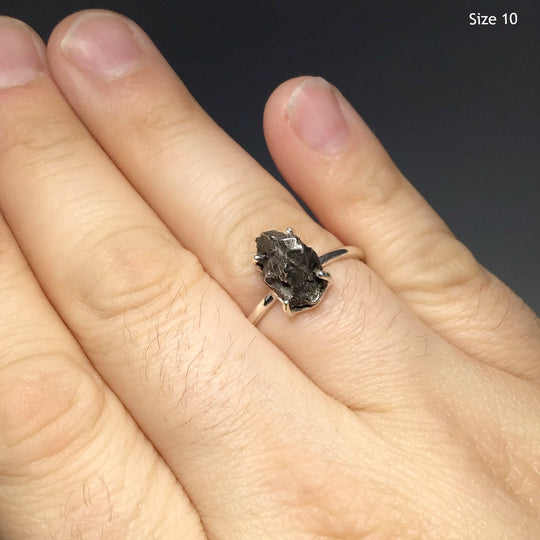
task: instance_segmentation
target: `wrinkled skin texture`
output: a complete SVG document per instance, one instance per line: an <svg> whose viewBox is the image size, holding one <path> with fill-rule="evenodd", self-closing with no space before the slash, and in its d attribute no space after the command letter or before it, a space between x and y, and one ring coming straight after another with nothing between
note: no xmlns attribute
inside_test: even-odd
<svg viewBox="0 0 540 540"><path fill-rule="evenodd" d="M358 114L336 89L320 79L301 77L284 82L270 97L264 115L264 132L271 154L287 182L317 215L320 225L312 220L286 190L222 132L197 103L141 29L119 15L99 11L72 15L58 25L46 46L23 23L0 19L0 496L0 538L17 539L335 539L540 539L540 372L538 319L513 292L480 265L403 176ZM319 307L288 319L275 305L256 328L245 319L267 290L253 261L253 239L263 231L290 228L320 255L345 244L362 247L367 261L339 260L332 267L332 283Z"/></svg>

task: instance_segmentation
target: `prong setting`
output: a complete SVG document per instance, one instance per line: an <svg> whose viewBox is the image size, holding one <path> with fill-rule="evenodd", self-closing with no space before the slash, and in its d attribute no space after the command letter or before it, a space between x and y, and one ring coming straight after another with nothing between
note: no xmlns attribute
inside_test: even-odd
<svg viewBox="0 0 540 540"><path fill-rule="evenodd" d="M365 254L360 248L352 246L342 247L320 256L311 248L302 242L298 236L294 234L292 228L288 227L285 233L274 230L263 232L256 238L257 250L254 261L261 270L263 280L271 290L261 301L248 318L255 326L278 299L284 312L290 318L298 313L312 309L319 304L328 286L332 280L331 274L322 269L327 265L335 260L353 258L365 261Z"/></svg>

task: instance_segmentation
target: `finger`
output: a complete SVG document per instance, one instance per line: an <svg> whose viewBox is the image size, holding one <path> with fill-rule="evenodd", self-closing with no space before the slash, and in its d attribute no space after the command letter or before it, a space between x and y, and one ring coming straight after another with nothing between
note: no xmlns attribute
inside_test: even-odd
<svg viewBox="0 0 540 540"><path fill-rule="evenodd" d="M21 254L3 219L0 217L0 396L0 537L13 539L34 538L113 538L170 537L170 531L182 532L183 538L204 539L198 515L174 476L115 396L96 374L78 345L48 302ZM0 43L4 40L6 32L28 32L24 25L16 25L12 28L0 30Z"/></svg>
<svg viewBox="0 0 540 540"><path fill-rule="evenodd" d="M168 112L165 116L151 115L166 127L172 125L172 130L163 135L162 131L147 125L144 131L144 141L136 137L138 123L144 125L145 114L138 114L138 96L144 97L143 103L153 103L167 95L168 87L159 70L152 71L143 63L133 75L137 79L123 80L114 87L103 84L102 79L88 76L86 70L72 72L72 66L60 64L66 60L59 55L56 68L57 78L79 114L91 128L106 150L136 184L138 190L150 201L160 200L161 195L151 190L164 189L164 202L177 200L183 216L189 226L185 238L178 234L182 241L193 243L192 249L204 260L198 245L212 248L216 243L208 233L205 221L214 224L215 233L219 225L224 245L228 245L229 235L240 237L241 231L229 229L225 213L212 213L212 204L202 204L209 199L203 190L212 190L208 182L215 178L224 182L217 198L222 198L230 192L226 187L236 187L235 195L243 193L234 182L228 184L223 172L229 170L231 175L239 174L235 171L249 169L253 176L253 183L242 182L247 194L261 184L257 182L256 169L235 158L234 146L210 125L205 124L205 116L189 115L193 108L200 112L193 102L178 108L180 114L188 111L185 125L174 116L174 99L161 109ZM418 363L429 364L431 355L451 359L447 347L444 351L439 345L426 339L421 341L422 349L414 349L418 342L414 339L422 335L423 328L415 327L414 318L398 310L391 314L395 321L384 320L384 306L394 306L392 297L377 291L375 281L373 304L368 306L367 322L362 328L363 344L349 332L353 324L342 324L348 317L354 324L358 323L357 313L351 315L348 301L353 303L355 290L351 287L343 289L337 297L328 296L331 308L323 312L316 311L291 324L288 320L285 325L277 313L271 313L264 322L269 331L273 331L281 325L281 334L276 333L276 340L283 349L291 335L297 343L298 358L304 358L303 369L316 376L316 380L326 389L334 374L336 383L340 382L354 399L346 403L365 403L370 399L381 408L400 405L402 411L419 404L419 374ZM325 438L326 428L312 418L304 416L305 407L299 404L301 410L297 416L295 407L293 426L315 448L319 448L318 440ZM283 433L287 434L288 447L283 459L288 464L293 447L293 454L311 455L312 450L299 452L305 443L297 443L296 435L284 425L279 436L271 435L280 441ZM223 261L227 261L229 255L211 248L205 265L210 273ZM243 206L232 199L226 210L235 217L241 216ZM101 128L106 120L123 142L119 144ZM197 181L190 182L181 177L184 169L191 170L197 168ZM132 102L117 89L138 88ZM319 435L316 441L305 428L306 422L313 422ZM158 153L158 158L143 148L148 148L169 149L170 155ZM148 82L156 82L160 92L145 94ZM172 221L171 229L175 230L176 221L175 205L171 203L169 211ZM175 87L171 94L191 99L180 87ZM312 365L326 352L325 366ZM265 438L274 433L272 425L261 419L268 428ZM253 450L250 455L269 455L267 449L261 451ZM280 208L272 204L272 198L264 196L263 200L272 208ZM344 358L336 353L336 341L344 352ZM197 182L202 182L202 194L197 198ZM204 220L200 219L197 210L205 208ZM370 325L374 313L378 315L377 325ZM163 216L162 207L154 202L154 208ZM228 158L225 162L215 158L214 153ZM132 142L136 152L122 144ZM212 154L197 150L212 147ZM432 363L429 372L434 373L437 363ZM306 457L306 471L313 464ZM54 36L50 53L54 59ZM257 395L257 401L266 401L264 396ZM250 503L258 508L258 498ZM176 129L185 134L184 138L179 137ZM337 335L341 337L340 341L329 339ZM242 246L241 239L232 246ZM153 59L153 64L161 65L159 60ZM279 470L288 469L280 463ZM236 228L240 228L242 222L238 220ZM355 284L353 274L349 282ZM416 359L416 368L410 360ZM434 387L440 388L440 379ZM318 328L324 328L326 332L319 332ZM99 115L104 106L105 114ZM277 484L282 477L278 473ZM68 75L73 72L73 81ZM306 334L309 339L300 339ZM306 326L295 326L297 322ZM377 329L380 335L374 335ZM181 198L176 195L181 191Z"/></svg>
<svg viewBox="0 0 540 540"><path fill-rule="evenodd" d="M85 296L65 279L63 294L70 295L79 306L57 305L63 316L77 328L80 341L93 332L107 337L107 346L116 352L107 358L109 365L126 359L125 383L141 387L137 397L147 409L155 412L154 425L143 425L157 433L167 425L169 447L157 436L158 449L174 464L178 474L186 479L199 477L199 489L191 488L204 513L205 524L211 522L210 534L236 538L251 538L262 530L270 537L303 536L365 536L370 527L355 512L360 507L370 517L380 493L371 482L378 475L363 466L363 485L351 465L363 455L357 448L373 448L374 433L349 422L351 415L304 384L304 378L270 351L269 344L256 333L249 347L235 348L250 326L236 328L242 319L227 309L226 297L207 294L204 302L197 296L198 310L185 301L178 317L177 303L168 304L164 295L162 311L157 302L126 302L137 298L124 298L124 305L139 305L139 309L118 311L122 326L102 316L116 312L114 303L127 289L106 288L102 260L116 271L117 285L127 282L137 290L144 261L156 262L151 250L132 241L102 253L87 236L89 229L85 217L95 212L95 202L104 200L103 215L125 216L107 185L119 179L101 164L99 156L78 146L82 140L68 130L62 140L76 140L71 152L81 151L82 163L65 162L72 175L69 182L62 178L59 161L55 161L58 184L48 178L46 154L34 145L35 159L46 171L30 167L16 175L26 159L5 169L15 178L3 195L10 194L9 204L4 203L38 274L41 260L61 275L60 265L69 266L76 254L65 232L68 222L78 235L77 248L83 252L92 244L87 261L79 260L98 285L93 300L102 308L95 318L95 304L85 304ZM59 262L39 248L51 236L47 249L66 243L68 253ZM376 465L392 463L388 445L379 444ZM74 324L76 309L89 312L86 333ZM47 204L53 194L62 200L63 215L56 215ZM140 256L126 262L121 260L121 247ZM366 487L352 505L348 496L359 485ZM50 109L67 125L66 119L49 101L42 109ZM217 362L211 348L214 338L222 347ZM226 332L207 323L226 318ZM163 280L161 290L177 290L176 283ZM89 180L84 173L91 161L97 165ZM202 333L208 339L209 347L196 347ZM24 114L15 118L26 133L34 132L23 124ZM52 122L46 115L35 119L50 128ZM70 155L63 146L51 145L62 156ZM485 493L486 482L474 483L474 489ZM86 215L82 216L76 200L84 200ZM55 289L45 280L41 280L52 298ZM161 382L158 392L148 383L151 378ZM37 242L33 244L24 234L30 228ZM24 208L31 215L26 222L18 214ZM29 190L25 173L36 180ZM195 352L181 336L190 335ZM113 304L104 305L108 293L112 293ZM129 262L135 263L134 273L128 274ZM31 226L32 217L36 217L41 227ZM201 490L214 504L204 503ZM72 189L81 183L85 189L80 192ZM96 363L102 361L103 355L95 354ZM171 273L181 275L181 269L173 268ZM461 498L456 505L467 507ZM154 267L149 271L164 276ZM176 383L179 394L170 389ZM296 456L303 456L300 468ZM112 377L118 388L122 383ZM96 181L96 193L91 189Z"/></svg>
<svg viewBox="0 0 540 540"><path fill-rule="evenodd" d="M182 247L144 202L88 134L45 73L24 86L11 88L0 94L0 122L4 136L0 140L0 206L43 289L94 364L180 480L200 514L209 536L239 539L257 537L262 529L272 537L286 537L295 509L283 504L290 487L285 480L297 457L317 445L332 446L314 454L317 467L324 467L320 455L341 461L341 445L334 446L337 421L344 434L363 430L352 413L321 392L270 342L248 322L231 298L203 272L194 256ZM276 479L275 468L283 471L283 482ZM297 528L305 530L307 519L301 519Z"/></svg>
<svg viewBox="0 0 540 540"><path fill-rule="evenodd" d="M339 246L337 240L309 218L288 192L265 172L213 123L178 80L146 36L130 22L129 33L136 37L137 51L142 53L135 68L129 62L127 73L111 75L100 62L100 52L73 42L76 28L104 32L109 19L103 14L92 12L83 19L68 19L53 33L49 46L49 57L55 77L63 92L102 146L183 244L196 254L209 274L235 298L245 313L249 313L266 292L257 269L253 266L254 239L263 230L292 228L321 254ZM323 389L354 409L372 408L404 399L403 383L409 360L426 356L426 338L433 334L411 315L371 271L356 261L343 261L332 265L333 282L320 308L289 321L275 308L258 326ZM94 37L91 42L113 47L104 37ZM433 347L448 348L440 339ZM380 359L383 355L387 360L382 371ZM112 24L119 25L123 22L116 16Z"/></svg>
<svg viewBox="0 0 540 540"><path fill-rule="evenodd" d="M539 321L516 295L476 262L470 253L451 233L445 224L398 170L373 134L341 94L320 78L292 79L281 86L269 100L265 113L265 133L270 151L278 167L289 183L315 213L324 225L346 244L358 245L365 249L369 266L403 299L410 308L439 333L476 358L522 377L540 380L539 337Z"/></svg>
<svg viewBox="0 0 540 540"><path fill-rule="evenodd" d="M421 385L426 402L425 409L442 411L445 418L453 424L453 428L446 427L443 431L451 438L459 441L460 450L474 448L476 460L484 464L491 475L495 485L527 509L531 516L539 517L540 503L540 471L538 467L540 460L540 424L537 413L540 409L540 395L537 385L491 367L456 358L442 358L434 371L430 366L423 367L426 384ZM418 429L420 412L412 413L410 423L412 430L424 440L429 429ZM411 440L415 435L404 436L400 432L400 437Z"/></svg>

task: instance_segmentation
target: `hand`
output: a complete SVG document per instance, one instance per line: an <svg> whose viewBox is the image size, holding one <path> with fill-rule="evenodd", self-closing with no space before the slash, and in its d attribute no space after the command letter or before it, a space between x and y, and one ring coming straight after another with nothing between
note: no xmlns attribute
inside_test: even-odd
<svg viewBox="0 0 540 540"><path fill-rule="evenodd" d="M269 149L284 177L320 219L322 227L309 218L290 194L213 123L168 66L145 34L131 22L107 12L87 12L66 18L54 31L47 49L23 24L2 18L0 34L0 200L0 364L0 534L1 538L214 539L234 540L268 538L480 539L540 537L540 333L538 319L509 289L481 267L397 169L366 125L338 91L322 80L304 77L287 81L274 92L265 110L264 127ZM362 247L368 259L336 261L330 268L333 280L319 307L290 319L275 305L256 328L245 318L267 291L253 262L254 240L262 231L290 227L321 255L344 244Z"/></svg>

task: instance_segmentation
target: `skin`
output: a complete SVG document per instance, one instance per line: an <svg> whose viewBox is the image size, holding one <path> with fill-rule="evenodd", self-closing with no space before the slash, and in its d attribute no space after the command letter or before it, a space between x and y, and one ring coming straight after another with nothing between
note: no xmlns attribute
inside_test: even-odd
<svg viewBox="0 0 540 540"><path fill-rule="evenodd" d="M481 267L398 170L375 137L344 97L322 80L303 77L286 81L270 96L263 120L269 150L286 180L314 211L322 225L313 222L289 193L211 121L140 28L120 16L101 11L70 15L55 28L47 47L24 25L2 18L0 31L19 35L12 62L32 43L34 72L23 72L22 82L0 90L0 538L312 539L454 539L540 538L540 329L538 319L512 291ZM289 319L275 306L256 328L246 318L266 291L253 261L254 239L261 231L289 227L320 254L344 245L361 246L367 261L345 260L328 267L333 280L319 308ZM74 46L73 33L81 22L131 35L141 56L134 59L125 52L126 73ZM322 128L301 121L307 105L315 119L338 107L346 124Z"/></svg>

